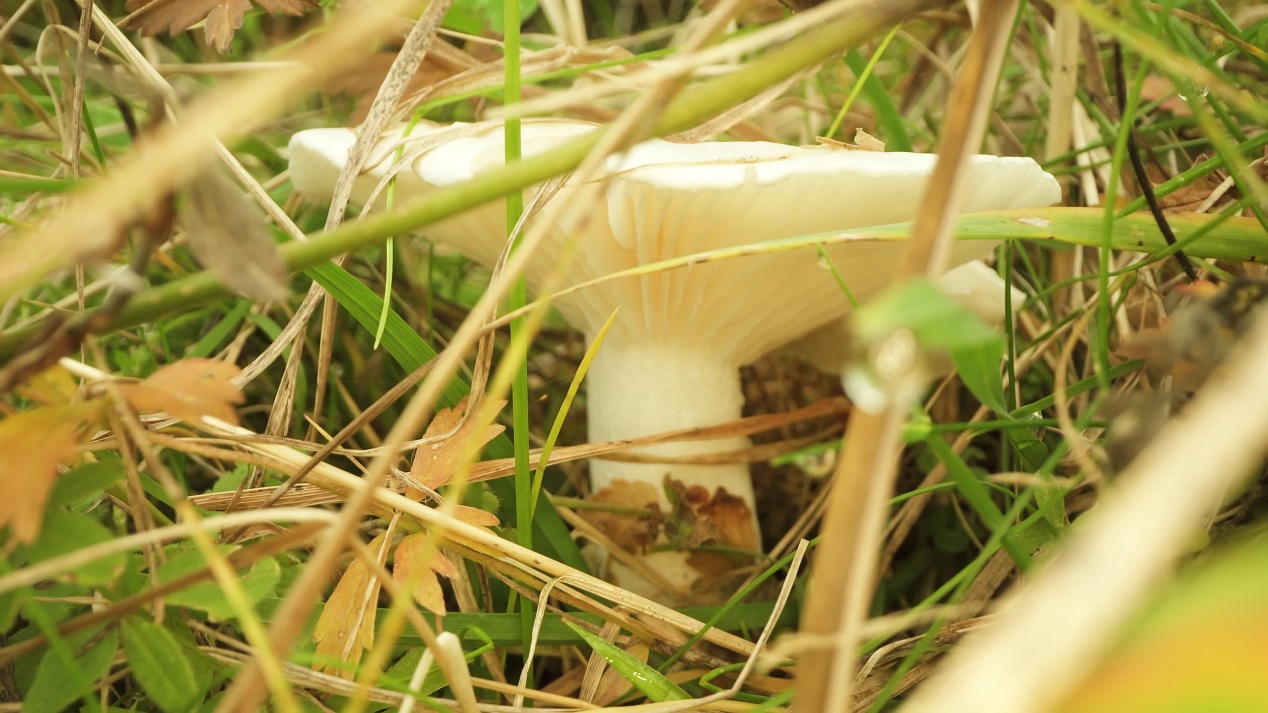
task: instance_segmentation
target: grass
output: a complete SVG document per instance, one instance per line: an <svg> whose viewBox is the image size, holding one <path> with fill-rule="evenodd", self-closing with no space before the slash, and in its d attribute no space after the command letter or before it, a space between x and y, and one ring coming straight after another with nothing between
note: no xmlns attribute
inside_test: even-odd
<svg viewBox="0 0 1268 713"><path fill-rule="evenodd" d="M243 710L383 710L390 706L564 708L643 702L674 710L821 710L847 700L852 710L1203 710L1223 694L1246 711L1263 707L1264 689L1220 678L1252 658L1244 637L1265 619L1252 594L1262 572L1263 408L1256 399L1268 228L1264 167L1268 19L1254 3L1086 3L1022 7L999 39L1007 52L997 87L964 60L971 37L964 8L933 2L888 3L880 20L845 0L794 13L771 3L736 9L739 22L693 51L690 37L718 17L684 4L499 3L498 13L524 34L478 24L489 3L457 0L448 24L475 36L437 35L420 71L381 81L402 40L389 29L408 2L349 21L337 6L292 17L251 9L222 57L195 26L142 39L120 2L99 4L91 35L79 40L77 7L14 8L0 34L7 60L0 103L0 461L6 468L0 576L0 709ZM945 325L871 316L870 333L912 328L928 352L951 350L959 372L934 378L863 444L860 411L841 417L839 379L780 354L745 368L746 418L719 431L748 434L766 541L757 563L721 579L707 602L678 612L594 577L581 544L599 539L585 499L585 390L571 389L586 343L519 275L533 249L534 219L501 273L410 234L506 195L513 227L522 190L568 171L591 171L592 151L624 126L665 134L686 131L744 104L721 137L812 145L818 135L848 140L859 127L896 150L977 152L964 107L947 103L954 79L962 76L987 103L983 152L1033 156L1064 183L1059 208L967 217L952 230L957 239L1004 240L994 264L1026 297L1011 300L1004 339L971 344ZM287 139L300 128L346 125L377 102L404 118L448 123L539 112L591 120L605 128L416 201L338 221L293 192L285 174ZM207 170L229 171L291 272L289 299L265 306L234 295L190 253L182 186ZM701 254L673 255L597 281L648 279L701 265L830 251L840 235L743 242ZM823 523L834 480L839 497L867 500L848 483L874 483L854 548ZM305 479L273 507L220 515L207 498L244 487L275 488L301 470ZM408 478L415 449L453 454L431 497ZM1133 141L1179 243L1167 246L1131 166ZM363 545L383 534L389 551L415 532L437 544L411 563ZM924 239L930 216L855 232L876 240ZM876 463L897 463L891 489L857 468L862 445L874 445ZM1226 291L1189 286L1173 255L1180 248ZM844 593L824 593L846 560L867 565ZM158 385L161 408L145 408L127 384ZM217 381L195 359L211 359L247 370ZM592 46L559 51L554 39L582 28ZM224 252L247 252L239 230L221 229ZM978 627L986 611L1008 599L1001 626ZM196 411L179 422L148 415L184 404ZM350 92L325 92L325 79L345 69ZM848 651L813 637L847 627ZM789 78L796 80L766 103L743 104ZM1125 92L1118 97L1113 42L1120 42ZM1180 671L1182 675L1104 677L1107 671ZM821 603L849 614L837 625L816 614ZM346 428L348 436L317 463L310 457ZM808 662L830 651L837 675ZM549 445L544 471L530 450ZM436 636L457 634L460 655ZM816 418L782 417L810 405Z"/></svg>

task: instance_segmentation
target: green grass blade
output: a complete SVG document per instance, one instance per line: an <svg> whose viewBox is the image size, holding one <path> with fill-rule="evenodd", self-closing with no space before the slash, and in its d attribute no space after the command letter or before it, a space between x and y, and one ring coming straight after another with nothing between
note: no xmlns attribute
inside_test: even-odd
<svg viewBox="0 0 1268 713"><path fill-rule="evenodd" d="M658 671L647 664L635 658L627 652L584 629L570 622L564 622L626 680L654 702L661 702L669 700L686 700L690 698L688 694Z"/></svg>

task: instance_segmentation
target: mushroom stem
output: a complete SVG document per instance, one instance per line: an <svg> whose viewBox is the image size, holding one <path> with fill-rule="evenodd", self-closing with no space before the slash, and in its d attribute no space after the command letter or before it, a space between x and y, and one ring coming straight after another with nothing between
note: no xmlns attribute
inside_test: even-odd
<svg viewBox="0 0 1268 713"><path fill-rule="evenodd" d="M594 441L631 439L673 430L716 425L740 418L743 402L738 365L717 359L709 350L685 345L651 345L625 346L607 343L600 349L587 376L589 433ZM754 510L754 496L747 463L708 464L635 463L596 459L591 462L592 485L596 492L618 480L649 483L660 493L662 511L670 506L662 489L666 473L688 486L702 486L710 495L721 487ZM750 445L746 437L731 437L722 439L683 441L657 445L638 450L643 455L679 457L739 450Z"/></svg>
<svg viewBox="0 0 1268 713"><path fill-rule="evenodd" d="M614 342L602 345L587 376L589 432L594 441L625 440L673 430L719 425L742 416L743 398L738 364L717 358L717 350L706 345L647 343L631 346ZM755 551L760 545L754 493L747 463L641 463L592 459L591 480L594 493L610 489L619 498L649 491L622 486L621 480L630 485L645 484L657 494L660 511L675 524L675 531L699 534L694 527L719 528L721 544ZM700 564L688 551L645 552L641 562L677 591L666 591L615 561L605 563L606 577L624 588L663 601L691 601L699 598ZM747 437L735 436L716 439L679 441L638 449L638 455L679 458L741 450L751 445ZM672 508L666 492L666 477L681 483L691 507L708 513L701 522Z"/></svg>

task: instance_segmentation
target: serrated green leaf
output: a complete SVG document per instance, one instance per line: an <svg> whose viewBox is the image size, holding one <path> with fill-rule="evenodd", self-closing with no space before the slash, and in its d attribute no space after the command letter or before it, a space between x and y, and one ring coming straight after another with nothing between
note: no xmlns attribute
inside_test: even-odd
<svg viewBox="0 0 1268 713"><path fill-rule="evenodd" d="M218 583L209 580L198 583L167 596L168 603L205 612L219 620L230 620L237 616ZM266 558L253 564L249 571L239 577L243 589L249 601L253 605L265 597L272 595L281 576L280 566L274 558ZM189 549L171 556L159 567L158 576L159 581L169 581L206 567L206 560L198 549ZM220 550L226 554L234 548L225 547Z"/></svg>
<svg viewBox="0 0 1268 713"><path fill-rule="evenodd" d="M114 536L90 515L75 514L60 510L48 512L38 541L24 550L29 562L34 563L47 560L94 545L110 541ZM96 559L79 567L70 577L80 584L91 586L109 584L126 560L126 554L120 552Z"/></svg>
<svg viewBox="0 0 1268 713"><path fill-rule="evenodd" d="M155 704L167 713L183 713L195 709L203 691L199 689L193 667L185 651L172 634L162 627L140 617L131 616L124 619L122 624L123 646L134 677Z"/></svg>
<svg viewBox="0 0 1268 713"><path fill-rule="evenodd" d="M52 649L42 658L35 671L34 679L23 697L23 710L29 713L56 713L80 698L92 695L93 686L108 670L118 644L115 632L108 632L96 643L73 659L67 660L57 648ZM76 647L88 639L88 635L82 635L65 642Z"/></svg>
<svg viewBox="0 0 1268 713"><path fill-rule="evenodd" d="M640 661L621 649L571 622L564 622L579 636L617 672L651 700L655 702L670 700L688 700L690 696L656 669Z"/></svg>

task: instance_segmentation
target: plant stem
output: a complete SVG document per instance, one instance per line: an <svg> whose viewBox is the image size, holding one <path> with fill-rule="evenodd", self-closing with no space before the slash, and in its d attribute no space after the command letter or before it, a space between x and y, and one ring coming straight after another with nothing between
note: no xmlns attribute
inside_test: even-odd
<svg viewBox="0 0 1268 713"><path fill-rule="evenodd" d="M512 384L513 445L516 470L514 479L517 544L532 550L532 521L534 508L531 500L532 488L532 472L530 466L529 419L528 408L529 404L527 359L518 364ZM520 32L519 0L504 0L504 54L505 80L504 101L508 107L521 101ZM523 193L519 190L511 190L506 196L508 236L512 237L511 253L517 249L519 240L516 230L523 212ZM508 118L505 123L505 163L509 165L521 159L521 121L517 118ZM525 597L519 606L523 650L529 651L533 622L533 602ZM515 279L508 297L509 310L522 309L527 302L526 283L522 275ZM514 319L510 326L511 340L518 340L528 327L528 316ZM531 680L531 661L525 656L523 680Z"/></svg>

